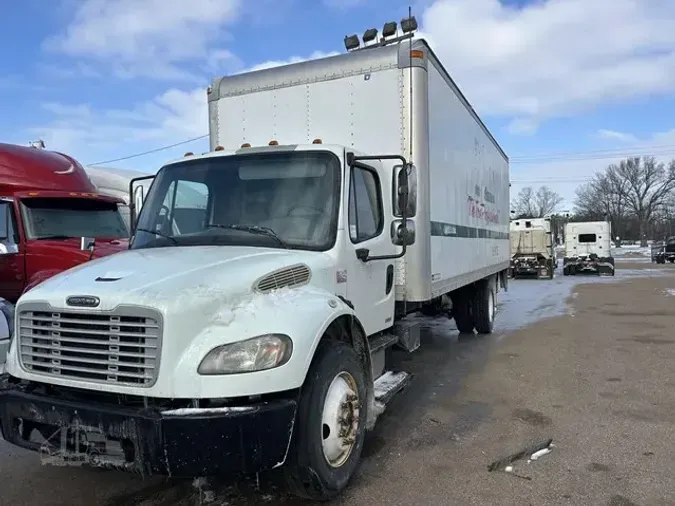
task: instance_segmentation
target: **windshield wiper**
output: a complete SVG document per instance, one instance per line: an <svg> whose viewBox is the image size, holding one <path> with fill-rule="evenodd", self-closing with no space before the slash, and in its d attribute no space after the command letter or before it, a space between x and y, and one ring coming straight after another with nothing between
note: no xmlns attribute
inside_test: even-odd
<svg viewBox="0 0 675 506"><path fill-rule="evenodd" d="M276 240L279 245L285 248L289 248L288 244L275 233L271 228L260 226L233 224L207 224L206 228L215 228L237 230L249 232L255 234L265 235Z"/></svg>
<svg viewBox="0 0 675 506"><path fill-rule="evenodd" d="M149 229L141 228L137 228L134 230L150 233L160 237L168 239L177 245L179 244L177 240L173 237L169 235L161 233L162 232L154 231Z"/></svg>

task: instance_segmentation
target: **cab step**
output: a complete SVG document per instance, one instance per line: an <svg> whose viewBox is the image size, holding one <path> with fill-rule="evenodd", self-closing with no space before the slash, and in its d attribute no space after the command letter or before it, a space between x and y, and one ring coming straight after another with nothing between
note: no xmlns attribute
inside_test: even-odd
<svg viewBox="0 0 675 506"><path fill-rule="evenodd" d="M375 380L374 385L374 394L376 402L386 406L394 396L406 387L410 382L412 378L411 374L403 371L397 372L387 371Z"/></svg>

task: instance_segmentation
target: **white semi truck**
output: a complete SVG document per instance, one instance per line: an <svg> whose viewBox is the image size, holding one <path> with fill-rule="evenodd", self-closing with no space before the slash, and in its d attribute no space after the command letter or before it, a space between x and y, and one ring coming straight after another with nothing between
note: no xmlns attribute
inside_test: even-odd
<svg viewBox="0 0 675 506"><path fill-rule="evenodd" d="M565 254L563 262L563 275L590 274L608 275L614 276L615 263L611 253L612 236L610 223L606 221L599 221L595 222L570 222L565 225Z"/></svg>
<svg viewBox="0 0 675 506"><path fill-rule="evenodd" d="M511 220L510 227L511 261L510 269L511 277L533 276L552 279L557 262L554 249L551 228L551 221L549 217L543 218L525 218Z"/></svg>
<svg viewBox="0 0 675 506"><path fill-rule="evenodd" d="M142 207L129 251L83 265L48 280L24 295L16 306L16 332L10 348L0 403L2 430L6 441L59 457L149 474L204 476L282 468L291 489L298 495L318 499L333 497L345 487L357 467L366 433L391 397L411 379L405 372L392 370L385 351L395 345L410 353L420 346L419 320L408 316L421 309L454 319L460 332L492 332L498 291L506 287L509 262L509 166L507 157L424 40L398 39L333 57L217 79L208 90L211 152L170 162L159 170ZM188 208L176 206L175 194L185 187L201 192L204 199ZM92 434L92 446L80 434Z"/></svg>

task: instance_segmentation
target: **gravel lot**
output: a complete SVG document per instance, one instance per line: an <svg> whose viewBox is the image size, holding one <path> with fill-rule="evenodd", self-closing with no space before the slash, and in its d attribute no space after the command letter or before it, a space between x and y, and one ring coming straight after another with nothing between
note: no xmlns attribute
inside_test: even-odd
<svg viewBox="0 0 675 506"><path fill-rule="evenodd" d="M557 278L552 281L517 280L500 300L497 332L488 337L459 336L451 323L430 321L421 349L413 354L397 353L400 368L416 374L409 388L395 399L367 441L362 468L345 494L333 504L370 505L450 504L473 505L560 504L581 505L675 505L675 454L672 450L675 443L675 297L675 267L628 261L618 265L616 278ZM199 504L210 498L187 482L140 478L106 471L41 466L37 455L0 442L0 505L142 505ZM214 505L303 504L277 492L275 475L216 484ZM489 463L539 441L553 438L553 452L528 464L525 460L514 462L514 473L486 471Z"/></svg>

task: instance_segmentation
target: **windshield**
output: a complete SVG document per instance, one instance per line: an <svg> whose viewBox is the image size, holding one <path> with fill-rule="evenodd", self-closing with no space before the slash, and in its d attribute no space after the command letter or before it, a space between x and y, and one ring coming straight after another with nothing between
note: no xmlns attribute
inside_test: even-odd
<svg viewBox="0 0 675 506"><path fill-rule="evenodd" d="M72 238L77 237L120 238L126 238L130 235L116 204L117 203L90 199L74 198L28 198L22 200L22 210L25 232L28 239Z"/></svg>
<svg viewBox="0 0 675 506"><path fill-rule="evenodd" d="M333 246L336 236L340 189L340 162L334 154L321 151L299 152L291 151L204 158L170 165L160 170L143 205L131 249L168 246L233 245L302 249L325 251Z"/></svg>

